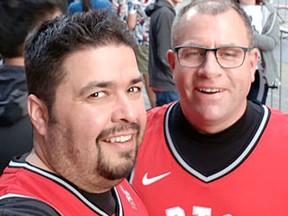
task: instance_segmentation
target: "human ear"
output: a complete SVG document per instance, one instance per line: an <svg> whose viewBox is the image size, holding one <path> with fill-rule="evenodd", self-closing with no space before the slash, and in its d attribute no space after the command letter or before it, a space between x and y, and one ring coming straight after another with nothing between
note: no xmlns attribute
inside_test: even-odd
<svg viewBox="0 0 288 216"><path fill-rule="evenodd" d="M166 54L167 58L170 68L170 69L173 73L173 71L175 67L175 56L176 56L174 52L172 50L168 50L167 52L167 56Z"/></svg>
<svg viewBox="0 0 288 216"><path fill-rule="evenodd" d="M249 62L251 66L251 72L250 70L251 76L251 82L254 82L255 78L255 73L258 61L259 56L259 52L257 48L254 48L250 51L249 56Z"/></svg>
<svg viewBox="0 0 288 216"><path fill-rule="evenodd" d="M34 127L39 134L43 136L44 135L47 133L48 115L47 107L46 106L44 102L36 96L32 94L31 93L28 97L27 105L28 107L28 113L31 121Z"/></svg>

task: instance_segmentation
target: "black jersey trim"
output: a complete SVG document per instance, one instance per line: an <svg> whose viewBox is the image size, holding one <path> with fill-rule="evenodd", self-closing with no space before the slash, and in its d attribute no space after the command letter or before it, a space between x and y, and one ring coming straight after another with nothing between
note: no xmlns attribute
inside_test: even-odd
<svg viewBox="0 0 288 216"><path fill-rule="evenodd" d="M31 165L25 162L22 162L10 161L9 166L10 167L25 168L29 170L47 178L57 183L65 188L72 193L87 206L95 212L104 216L109 216L109 214L108 214L93 204L89 201L78 191L72 186L65 181L58 177L50 173L38 168ZM117 189L114 186L113 189L115 193L118 207L119 211L117 214L119 216L124 216L122 205Z"/></svg>
<svg viewBox="0 0 288 216"><path fill-rule="evenodd" d="M268 108L264 105L262 105L263 111L263 116L260 124L252 139L245 149L236 160L233 161L230 165L223 169L218 172L208 176L206 176L194 169L187 163L185 161L178 152L175 147L170 134L169 129L169 121L170 113L173 108L177 103L173 103L167 110L165 117L165 133L168 146L169 147L172 154L178 163L189 173L193 175L197 178L206 183L208 183L217 179L229 173L242 163L245 159L251 152L256 145L264 130L266 126L269 119L270 112Z"/></svg>

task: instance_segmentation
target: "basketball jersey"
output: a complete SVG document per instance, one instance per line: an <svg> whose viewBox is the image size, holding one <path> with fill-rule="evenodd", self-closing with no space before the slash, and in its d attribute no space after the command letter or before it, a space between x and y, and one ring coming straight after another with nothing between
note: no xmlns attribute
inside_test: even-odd
<svg viewBox="0 0 288 216"><path fill-rule="evenodd" d="M223 169L216 173L210 176L204 176L189 166L177 151L171 139L169 132L168 118L172 106L167 105L149 110L147 126L144 139L138 154L136 166L131 179L132 185L144 203L150 216L215 216L284 215L288 215L288 173L286 169L288 164L288 115L275 110L270 110L264 105L264 115L257 131L251 132L253 138L241 155ZM242 138L235 133L235 139L240 139Z"/></svg>
<svg viewBox="0 0 288 216"><path fill-rule="evenodd" d="M57 176L36 167L29 165L28 163L22 162L11 161L8 167L5 169L3 174L0 178L0 199L15 197L33 198L41 201L49 205L62 215L67 216L77 215L82 216L88 216L97 215L108 216L108 214L104 212L99 208L90 202L77 191L77 189L67 182ZM148 213L139 198L125 178L120 184L113 188L116 195L116 200L119 210L116 216L130 216L141 215L148 216Z"/></svg>

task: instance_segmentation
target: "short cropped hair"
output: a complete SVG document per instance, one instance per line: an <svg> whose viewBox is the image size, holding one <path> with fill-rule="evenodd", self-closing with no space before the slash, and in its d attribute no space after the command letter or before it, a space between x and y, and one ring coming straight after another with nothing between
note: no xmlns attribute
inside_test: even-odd
<svg viewBox="0 0 288 216"><path fill-rule="evenodd" d="M102 47L110 45L124 45L130 47L135 51L136 44L133 35L124 22L120 20L116 14L112 14L105 10L93 10L82 13L78 13L68 16L67 15L59 17L49 22L44 24L28 38L25 48L25 65L29 94L33 94L45 102L49 113L51 114L53 104L55 100L55 94L57 88L65 77L66 72L63 68L63 62L69 55L82 49ZM85 76L85 72L83 70L83 76Z"/></svg>
<svg viewBox="0 0 288 216"><path fill-rule="evenodd" d="M191 2L182 8L181 8L179 12L176 16L173 23L172 28L172 47L174 47L177 40L177 27L178 27L182 17L186 14L186 12L192 8L193 8L198 12L202 14L208 14L215 15L220 14L232 9L233 10L239 14L239 15L243 21L247 31L247 35L249 43L249 47L254 47L253 42L254 41L253 34L253 29L249 18L243 9L240 8L239 3L235 2L235 0L192 0Z"/></svg>
<svg viewBox="0 0 288 216"><path fill-rule="evenodd" d="M4 56L2 57L10 58L23 56L23 50L25 39L28 34L32 29L43 21L50 19L57 11L64 13L66 9L65 8L65 4L63 0L0 0L0 53Z"/></svg>

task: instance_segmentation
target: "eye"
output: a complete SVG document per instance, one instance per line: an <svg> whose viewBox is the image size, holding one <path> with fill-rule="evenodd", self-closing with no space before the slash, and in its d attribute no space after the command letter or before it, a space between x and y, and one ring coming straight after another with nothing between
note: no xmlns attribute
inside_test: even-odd
<svg viewBox="0 0 288 216"><path fill-rule="evenodd" d="M220 49L218 52L220 53L218 53L220 57L227 58L231 58L238 57L240 53L239 50L240 49L232 48L222 48L224 49Z"/></svg>
<svg viewBox="0 0 288 216"><path fill-rule="evenodd" d="M230 57L229 56L233 57L237 55L236 54L234 51L228 51L222 54L224 56Z"/></svg>
<svg viewBox="0 0 288 216"><path fill-rule="evenodd" d="M184 48L180 49L179 55L181 59L182 58L186 59L189 58L193 58L203 56L205 55L205 50L204 50L200 48L188 47L190 48Z"/></svg>
<svg viewBox="0 0 288 216"><path fill-rule="evenodd" d="M135 86L132 87L127 90L128 93L136 93L141 92L141 87Z"/></svg>
<svg viewBox="0 0 288 216"><path fill-rule="evenodd" d="M89 98L96 98L94 99L102 98L108 95L103 91L98 91L100 92L94 92L93 94L89 95Z"/></svg>

